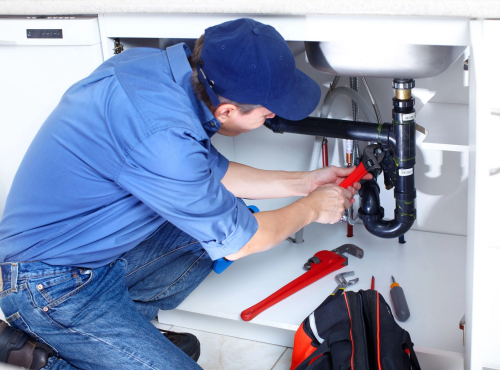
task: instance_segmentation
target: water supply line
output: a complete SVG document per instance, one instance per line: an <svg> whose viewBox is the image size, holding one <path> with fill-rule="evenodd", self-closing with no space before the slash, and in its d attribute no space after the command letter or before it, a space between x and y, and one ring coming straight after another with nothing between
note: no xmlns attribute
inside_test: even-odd
<svg viewBox="0 0 500 370"><path fill-rule="evenodd" d="M321 117L327 117L333 103L336 98L340 96L346 96L357 103L361 111L364 115L367 121L375 123L377 122L377 118L375 114L370 106L360 94L346 87L337 87L324 97L325 99L322 108L322 112ZM327 114L323 114L325 112Z"/></svg>
<svg viewBox="0 0 500 370"><path fill-rule="evenodd" d="M353 164L357 166L359 163L360 154L359 151L359 142L352 140L346 140L346 156L347 168L352 167ZM353 237L353 222L352 218L353 210L353 205L347 211L347 237ZM359 107L357 103L353 100L351 100L353 121L355 122L359 121ZM354 92L359 92L359 79L356 77L350 77L350 87ZM350 154L348 150L347 150L350 145Z"/></svg>
<svg viewBox="0 0 500 370"><path fill-rule="evenodd" d="M379 108L374 97L370 88L368 82L364 76L361 79L372 104L376 118L377 123L380 124L382 123L382 120ZM351 230L353 225L357 223L359 219L359 214L354 219L353 214L353 206L347 210L347 215L346 219L349 225L351 225L351 229L348 228L348 236L352 234ZM351 161L347 161L348 167L352 160ZM346 159L348 154L346 149ZM359 106L358 110L357 114L359 114ZM368 142L369 145L373 142ZM352 153L352 147L350 152ZM354 118L354 113L353 116Z"/></svg>
<svg viewBox="0 0 500 370"><path fill-rule="evenodd" d="M380 113L379 108L375 100L368 83L365 77L362 77L362 81L365 88L372 104L376 117L376 122L379 124L383 123L382 122L382 118Z"/></svg>
<svg viewBox="0 0 500 370"><path fill-rule="evenodd" d="M316 136L314 140L310 163L309 167L309 171L313 171L318 168L318 164L319 158L323 151L323 166L325 166L324 161L324 155L325 149L324 140L327 138L323 136ZM287 238L287 240L292 242L296 244L304 243L303 233L304 235L304 227L295 233L294 237ZM331 94L331 91L335 89L341 76L336 76L332 82L329 87L327 95ZM323 104L320 115L326 119L329 113L329 109L325 111L324 108L325 104ZM326 150L328 150L328 144L326 144ZM326 156L328 162L328 153Z"/></svg>
<svg viewBox="0 0 500 370"><path fill-rule="evenodd" d="M360 165L359 164L359 160L361 156L359 147L359 143L356 139L353 142L353 164L356 166ZM352 110L353 121L355 121L355 122L359 121L359 107L355 100L351 100ZM350 77L350 88L357 93L359 93L359 81L358 77Z"/></svg>

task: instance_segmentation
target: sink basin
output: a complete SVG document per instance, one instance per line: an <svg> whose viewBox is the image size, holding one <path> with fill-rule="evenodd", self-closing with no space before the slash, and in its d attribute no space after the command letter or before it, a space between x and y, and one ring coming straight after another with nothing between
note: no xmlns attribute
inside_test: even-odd
<svg viewBox="0 0 500 370"><path fill-rule="evenodd" d="M413 44L383 45L372 43L312 42L305 42L305 47L308 59L311 65L316 69L323 72L336 75L366 77L407 78L426 78L438 75L444 71L460 57L467 47L465 46L417 45Z"/></svg>

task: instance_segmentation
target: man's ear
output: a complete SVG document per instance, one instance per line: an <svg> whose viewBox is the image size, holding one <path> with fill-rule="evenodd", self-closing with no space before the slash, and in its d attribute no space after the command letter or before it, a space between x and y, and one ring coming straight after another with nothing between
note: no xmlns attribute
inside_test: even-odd
<svg viewBox="0 0 500 370"><path fill-rule="evenodd" d="M222 125L224 123L235 114L238 109L235 105L226 103L224 104L220 104L216 109L214 113L214 117L221 122Z"/></svg>

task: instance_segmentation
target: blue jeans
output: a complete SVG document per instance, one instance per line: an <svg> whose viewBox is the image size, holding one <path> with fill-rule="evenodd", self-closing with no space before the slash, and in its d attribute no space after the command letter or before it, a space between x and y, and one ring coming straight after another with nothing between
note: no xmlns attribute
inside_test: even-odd
<svg viewBox="0 0 500 370"><path fill-rule="evenodd" d="M201 283L211 270L213 262L197 241L171 224L166 222L139 245L110 264L96 269L90 269L62 266L52 266L39 262L0 263L3 287L0 291L0 306L10 325L25 331L39 341L46 343L56 351L57 355L50 358L48 365L43 369L167 369L201 369L197 364L162 335L150 322L157 314L159 309L167 310L175 308Z"/></svg>

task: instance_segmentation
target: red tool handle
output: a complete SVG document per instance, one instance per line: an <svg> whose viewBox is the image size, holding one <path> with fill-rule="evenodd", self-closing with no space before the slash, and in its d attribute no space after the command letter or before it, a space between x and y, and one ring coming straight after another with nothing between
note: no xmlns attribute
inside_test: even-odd
<svg viewBox="0 0 500 370"><path fill-rule="evenodd" d="M342 268L345 263L345 258L331 251L324 250L317 253L313 256L320 258L321 263L311 263L311 269L296 279L286 285L262 301L251 307L245 310L241 314L241 318L245 321L249 321L265 310L307 286L332 272Z"/></svg>
<svg viewBox="0 0 500 370"><path fill-rule="evenodd" d="M352 186L354 182L358 182L359 181L368 173L364 166L362 162L361 161L359 165L355 170L355 171L348 176L339 186L345 188L345 190L348 186Z"/></svg>

